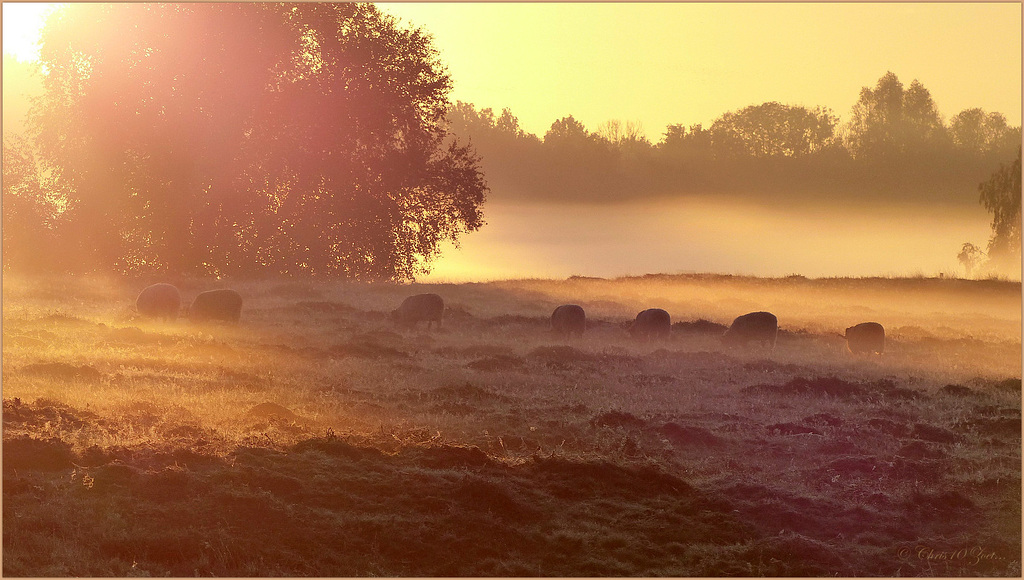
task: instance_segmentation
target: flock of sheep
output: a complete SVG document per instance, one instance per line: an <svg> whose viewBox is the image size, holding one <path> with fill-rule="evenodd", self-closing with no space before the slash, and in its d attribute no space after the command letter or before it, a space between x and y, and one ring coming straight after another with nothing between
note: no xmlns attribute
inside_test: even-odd
<svg viewBox="0 0 1024 580"><path fill-rule="evenodd" d="M228 289L220 289L201 292L186 310L186 315L190 320L199 321L217 320L228 322L238 322L241 313L242 299L238 292ZM182 302L180 292L175 286L165 283L159 283L147 287L141 291L136 301L136 307L139 314L149 318L173 320L178 317Z"/></svg>
<svg viewBox="0 0 1024 580"><path fill-rule="evenodd" d="M721 338L723 345L744 347L752 343L762 343L774 350L778 332L778 318L770 312L758 311L736 317ZM845 335L850 351L856 354L883 353L885 338L883 326L876 322L865 322L846 329ZM659 308L649 308L638 313L628 331L632 336L645 339L663 339L669 336L671 328L671 318L668 312ZM551 323L553 332L567 336L573 335L581 336L586 328L586 317L584 309L580 305L568 304L557 307L552 314Z"/></svg>
<svg viewBox="0 0 1024 580"><path fill-rule="evenodd" d="M778 331L778 319L773 313L760 311L741 315L732 322L721 338L723 345L744 347L752 343L762 343L774 350ZM236 323L240 318L242 298L235 290L221 289L201 292L187 309L186 315L189 319L199 321L216 320ZM441 327L444 309L444 300L438 294L426 293L407 297L391 315L395 323L413 329L420 321L427 322L427 331L435 322ZM181 298L178 289L171 284L161 283L146 287L138 297L136 304L139 314L152 318L173 319L177 317L181 307ZM850 351L856 354L883 353L885 338L884 327L876 322L864 322L846 329L844 337ZM668 338L671 330L671 318L668 312L659 308L649 308L638 313L628 331L633 337L646 340ZM551 316L551 330L560 335L581 337L587 326L585 310L580 305L567 304L556 307Z"/></svg>

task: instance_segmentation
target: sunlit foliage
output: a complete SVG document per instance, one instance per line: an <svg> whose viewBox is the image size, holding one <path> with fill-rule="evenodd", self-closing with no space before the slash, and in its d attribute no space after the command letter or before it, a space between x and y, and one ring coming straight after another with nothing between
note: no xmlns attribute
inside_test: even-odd
<svg viewBox="0 0 1024 580"><path fill-rule="evenodd" d="M482 225L481 205L487 189L473 150L455 141L443 123L451 81L430 38L422 29L405 29L370 4L295 4L75 4L48 23L43 33L41 61L46 70L45 93L32 118L42 161L52 171L47 188L68 197L68 230L83 269L147 272L302 275L375 279L407 279L427 270L441 240L453 239Z"/></svg>
<svg viewBox="0 0 1024 580"><path fill-rule="evenodd" d="M24 271L41 271L55 266L59 261L59 254L54 251L55 234L54 226L60 216L60 201L48 197L42 186L38 165L28 142L22 137L16 134L9 136L5 135L3 141L3 168L2 191L3 221L2 225L3 245L3 267L5 272L15 266Z"/></svg>

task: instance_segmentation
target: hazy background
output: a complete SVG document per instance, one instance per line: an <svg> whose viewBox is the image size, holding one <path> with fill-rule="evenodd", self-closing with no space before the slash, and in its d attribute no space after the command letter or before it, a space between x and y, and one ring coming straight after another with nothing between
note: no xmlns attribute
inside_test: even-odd
<svg viewBox="0 0 1024 580"><path fill-rule="evenodd" d="M498 111L508 107L524 131L542 137L554 120L571 115L591 130L613 118L637 123L652 142L658 142L669 123L709 125L723 113L772 100L793 105L829 107L845 123L862 87L872 87L887 70L896 73L906 86L915 78L929 89L944 120L971 106L1004 114L1011 125L1021 125L1021 7L1017 4L977 3L614 3L602 4L536 3L383 3L382 8L414 24L425 26L433 35L455 79L453 98ZM861 205L834 199L830 204L776 207L758 191L741 201L715 195L619 204L547 204L511 196L496 184L484 212L488 225L443 253L428 279L470 280L524 276L617 275L668 272L712 271L774 276L798 273L806 276L964 274L955 256L964 241L984 246L990 236L989 215L977 202L977 186L963 190L962 203Z"/></svg>
<svg viewBox="0 0 1024 580"><path fill-rule="evenodd" d="M906 86L918 79L930 92L944 121L968 107L1001 113L1012 127L1021 123L1021 5L1010 3L423 3L379 3L380 8L431 33L455 83L450 98L497 111L509 109L524 132L542 137L553 121L571 115L592 131L612 119L632 123L651 143L658 143L670 124L709 126L724 113L771 101L807 107L827 107L845 124L861 91L892 70ZM800 200L783 203L761 189L724 195L716 191L663 192L658 196L611 202L574 195L564 199L545 190L513 191L506 176L518 166L491 153L482 160L492 189L484 208L485 227L462 238L459 249L448 244L427 279L461 281L516 277L612 276L658 272L716 272L762 275L843 276L964 274L955 256L965 241L984 247L990 236L990 215L978 203L977 178L967 178L929 202L926 191L910 201L881 188L866 201L804 192ZM4 53L31 62L41 14L47 4L4 3ZM34 87L29 83L4 85L4 130L18 127Z"/></svg>
<svg viewBox="0 0 1024 580"><path fill-rule="evenodd" d="M747 203L704 198L675 201L653 201L619 205L579 205L528 203L487 205L488 226L464 239L459 249L448 245L432 273L423 280L449 280L500 279L512 277L564 277L575 275L606 277L662 272L667 273L713 272L768 276L799 274L811 277L854 276L898 276L963 272L956 258L962 240L987 240L989 232L988 216L980 206L966 215L943 208L923 213L918 207L895 206L874 209L784 211Z"/></svg>

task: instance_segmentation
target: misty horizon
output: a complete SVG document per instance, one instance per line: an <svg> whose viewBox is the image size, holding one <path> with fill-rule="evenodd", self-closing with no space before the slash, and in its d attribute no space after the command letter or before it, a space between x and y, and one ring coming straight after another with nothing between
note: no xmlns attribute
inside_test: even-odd
<svg viewBox="0 0 1024 580"><path fill-rule="evenodd" d="M38 59L48 74L31 76L32 65L12 61L5 43L5 203L5 264L37 269L301 276L408 280L640 275L649 273L706 272L775 276L970 275L975 263L958 263L961 247L1019 251L1019 230L1001 233L990 218L995 198L978 192L1020 152L1020 129L982 98L953 113L941 108L930 90L935 83L950 91L947 79L891 72L855 83L822 77L814 79L832 95L825 103L856 99L845 111L815 102L815 86L786 99L767 89L726 92L712 123L668 123L659 139L650 139L624 103L622 117L591 126L572 115L595 101L617 102L608 95L581 92L559 97L566 110L543 135L525 130L514 106L497 111L454 98L456 83L506 78L493 69L454 79L445 67L456 51L429 30L404 27L372 5L295 5L292 14L268 4L190 5L171 11L144 5L72 5L54 13ZM651 110L693 119L686 103L660 95ZM552 90L561 83L538 64L528 71L531 83ZM623 54L676 54L676 47L641 46L635 38ZM161 32L191 22L198 24L185 38L169 38ZM400 56L415 61L417 76L387 63ZM122 29L120 18L136 23L124 39L99 32ZM25 93L37 96L34 126L24 124L29 103ZM386 44L365 30L387 31L405 44ZM209 36L210 23L239 33ZM927 72L928 55L916 54L912 60ZM335 47L315 40L335 35L343 41ZM935 21L947 23L953 12L938 11ZM715 62L716 54L700 53L699 62ZM652 68L651 79L671 72ZM756 98L737 105L738 94Z"/></svg>
<svg viewBox="0 0 1024 580"><path fill-rule="evenodd" d="M881 213L862 208L846 208L841 211L818 208L776 211L742 200L705 197L695 199L651 200L626 204L585 205L521 201L511 205L489 204L485 217L489 226L460 240L461 249L446 245L430 274L416 279L425 282L463 282L526 278L567 278L571 276L610 278L656 274L702 273L778 277L799 275L811 278L838 277L965 276L956 256L963 240L986 240L990 233L989 218L981 206L971 211L941 208L925 213L915 206L891 206Z"/></svg>

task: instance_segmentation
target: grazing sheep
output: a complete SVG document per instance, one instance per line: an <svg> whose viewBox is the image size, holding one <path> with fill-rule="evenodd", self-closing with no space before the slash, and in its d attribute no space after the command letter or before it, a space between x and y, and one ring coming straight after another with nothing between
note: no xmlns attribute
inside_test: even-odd
<svg viewBox="0 0 1024 580"><path fill-rule="evenodd" d="M629 332L633 337L648 340L652 338L666 339L669 337L671 329L671 319L668 312L659 308L652 308L639 312L629 330Z"/></svg>
<svg viewBox="0 0 1024 580"><path fill-rule="evenodd" d="M242 299L238 292L228 289L217 289L203 292L197 295L188 310L188 316L193 321L203 321L214 320L230 322L238 322L240 318Z"/></svg>
<svg viewBox="0 0 1024 580"><path fill-rule="evenodd" d="M436 321L439 329L442 325L442 320L444 309L444 301L439 295L431 293L408 296L396 310L392 312L391 317L397 324L409 328L414 328L419 321L427 321L427 330L431 329L431 324Z"/></svg>
<svg viewBox="0 0 1024 580"><path fill-rule="evenodd" d="M162 318L168 320L174 320L178 315L181 304L181 299L179 291L175 286L165 283L157 283L143 289L138 296L136 303L137 310L140 315L151 318Z"/></svg>
<svg viewBox="0 0 1024 580"><path fill-rule="evenodd" d="M722 337L722 344L728 346L746 346L750 341L765 342L773 350L775 346L778 330L778 323L777 318L774 314L767 312L754 312L737 317L726 331Z"/></svg>
<svg viewBox="0 0 1024 580"><path fill-rule="evenodd" d="M853 354L872 353L882 354L884 350L885 338L885 334L883 326L876 322L864 322L846 329L845 334L848 348Z"/></svg>
<svg viewBox="0 0 1024 580"><path fill-rule="evenodd" d="M564 336L575 335L581 338L586 328L586 317L584 309L581 306L573 304L565 304L557 307L553 312L551 319L551 326L553 331L557 334Z"/></svg>

